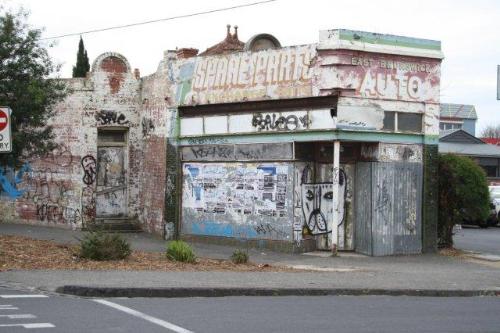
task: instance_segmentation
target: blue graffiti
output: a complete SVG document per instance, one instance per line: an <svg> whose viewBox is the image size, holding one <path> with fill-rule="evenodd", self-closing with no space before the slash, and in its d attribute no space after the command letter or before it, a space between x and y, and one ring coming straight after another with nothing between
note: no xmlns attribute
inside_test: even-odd
<svg viewBox="0 0 500 333"><path fill-rule="evenodd" d="M276 175L276 167L270 166L258 166L257 168L258 170L262 170L265 174L272 175Z"/></svg>
<svg viewBox="0 0 500 333"><path fill-rule="evenodd" d="M18 190L16 185L22 182L24 174L33 170L30 165L27 161L19 170L12 181L7 177L7 173L11 173L12 169L3 168L4 170L0 169L0 184L3 190L9 198L16 199L22 196L26 190Z"/></svg>
<svg viewBox="0 0 500 333"><path fill-rule="evenodd" d="M259 235L253 227L249 225L236 225L223 223L219 223L210 221L202 221L202 222L184 225L188 230L185 232L197 235L214 236L218 236L238 238L259 238Z"/></svg>
<svg viewBox="0 0 500 333"><path fill-rule="evenodd" d="M199 174L199 168L190 166L191 165L188 165L186 166L188 170L191 175L192 178L196 178Z"/></svg>

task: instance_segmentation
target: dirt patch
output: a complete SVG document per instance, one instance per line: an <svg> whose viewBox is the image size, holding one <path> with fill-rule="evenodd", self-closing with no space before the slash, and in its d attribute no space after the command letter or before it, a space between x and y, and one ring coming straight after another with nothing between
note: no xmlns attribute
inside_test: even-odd
<svg viewBox="0 0 500 333"><path fill-rule="evenodd" d="M459 257L465 257L466 255L467 254L463 251L458 249L452 248L442 248L444 249L439 249L439 254L444 256Z"/></svg>
<svg viewBox="0 0 500 333"><path fill-rule="evenodd" d="M130 257L124 260L108 261L95 261L78 258L78 245L62 245L48 240L37 240L26 237L16 236L0 235L0 271L19 269L26 270L144 270L171 271L247 271L251 272L262 271L286 271L295 272L299 270L269 265L260 265L252 263L237 265L228 260L219 260L204 258L198 258L196 263L192 264L180 263L167 259L164 254L140 251L133 251Z"/></svg>

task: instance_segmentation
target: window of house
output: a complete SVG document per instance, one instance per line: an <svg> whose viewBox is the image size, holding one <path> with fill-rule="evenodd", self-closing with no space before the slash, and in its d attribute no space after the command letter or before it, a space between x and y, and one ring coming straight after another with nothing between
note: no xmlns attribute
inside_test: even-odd
<svg viewBox="0 0 500 333"><path fill-rule="evenodd" d="M481 167L485 170L487 178L488 177L497 177L497 167L495 166L489 166L481 165Z"/></svg>
<svg viewBox="0 0 500 333"><path fill-rule="evenodd" d="M409 132L422 133L422 114L412 113L399 112L389 111L385 111L384 114L383 130L401 132Z"/></svg>
<svg viewBox="0 0 500 333"><path fill-rule="evenodd" d="M460 123L453 123L441 122L440 125L440 130L449 130L460 129L462 128L462 124Z"/></svg>

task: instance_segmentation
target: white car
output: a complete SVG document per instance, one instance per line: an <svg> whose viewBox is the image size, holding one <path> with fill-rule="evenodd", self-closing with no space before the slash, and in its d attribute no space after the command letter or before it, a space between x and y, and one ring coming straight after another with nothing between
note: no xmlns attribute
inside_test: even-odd
<svg viewBox="0 0 500 333"><path fill-rule="evenodd" d="M499 218L500 220L500 186L489 186L489 190L491 202L495 207L495 211L498 219Z"/></svg>

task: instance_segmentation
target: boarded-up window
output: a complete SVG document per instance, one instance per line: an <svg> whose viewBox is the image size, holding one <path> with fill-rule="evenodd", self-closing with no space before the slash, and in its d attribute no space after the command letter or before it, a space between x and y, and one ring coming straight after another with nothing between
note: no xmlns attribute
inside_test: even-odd
<svg viewBox="0 0 500 333"><path fill-rule="evenodd" d="M392 131L396 130L395 129L395 112L389 111L385 111L384 114L383 126L383 130Z"/></svg>
<svg viewBox="0 0 500 333"><path fill-rule="evenodd" d="M125 143L126 141L126 131L120 130L100 130L98 133L98 142L102 144L103 143Z"/></svg>
<svg viewBox="0 0 500 333"><path fill-rule="evenodd" d="M421 114L411 113L398 113L398 117L397 121L398 125L398 131L407 132L422 132L422 116Z"/></svg>

